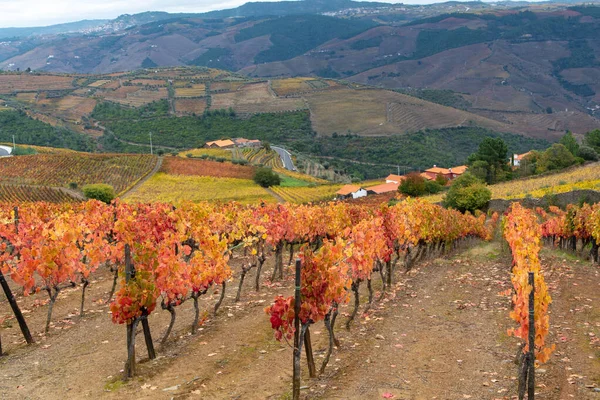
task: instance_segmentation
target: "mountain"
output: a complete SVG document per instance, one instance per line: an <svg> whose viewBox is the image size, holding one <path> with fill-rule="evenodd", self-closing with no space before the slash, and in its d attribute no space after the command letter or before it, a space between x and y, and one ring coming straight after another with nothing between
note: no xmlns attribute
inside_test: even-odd
<svg viewBox="0 0 600 400"><path fill-rule="evenodd" d="M170 66L193 66L226 69L253 79L306 76L358 83L365 87L382 87L464 111L491 124L499 124L504 131L525 132L532 136L555 139L568 129L580 134L598 126L600 111L600 42L596 39L600 25L600 6L567 6L556 3L515 3L451 2L425 6L410 6L381 3L307 0L294 2L266 3L249 3L236 9L202 14L173 14L154 12L122 16L105 24L95 32L40 36L3 41L0 45L0 69L46 71L72 74L85 73L100 74ZM326 133L339 132L336 127ZM388 106L401 103L394 100Z"/></svg>
<svg viewBox="0 0 600 400"><path fill-rule="evenodd" d="M233 9L214 11L205 13L201 16L216 18L240 17L263 16L278 16L298 14L316 14L351 9L360 9L389 8L392 4L377 2L362 2L347 0L302 0L298 1L262 2L252 2Z"/></svg>

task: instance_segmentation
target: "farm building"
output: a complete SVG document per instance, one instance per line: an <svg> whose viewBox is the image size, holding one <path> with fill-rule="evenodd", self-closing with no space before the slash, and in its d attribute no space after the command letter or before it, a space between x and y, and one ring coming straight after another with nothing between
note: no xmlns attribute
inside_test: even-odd
<svg viewBox="0 0 600 400"><path fill-rule="evenodd" d="M336 197L338 200L342 200L351 198L355 199L367 196L367 190L366 190L360 186L356 185L345 185L336 192Z"/></svg>
<svg viewBox="0 0 600 400"><path fill-rule="evenodd" d="M386 183L393 183L400 184L405 178L406 177L399 175L391 174L387 177L386 178Z"/></svg>
<svg viewBox="0 0 600 400"><path fill-rule="evenodd" d="M387 182L387 178L386 180L387 183L374 186L366 188L368 194L380 194L398 191L399 185L401 183L391 182Z"/></svg>
<svg viewBox="0 0 600 400"><path fill-rule="evenodd" d="M449 180L452 179L452 174L449 169L441 168L438 167L434 165L434 167L426 170L420 175L429 180L435 180L439 174L443 176Z"/></svg>
<svg viewBox="0 0 600 400"><path fill-rule="evenodd" d="M237 147L252 147L254 148L261 147L262 144L260 140L251 140L243 138L234 138L233 141Z"/></svg>
<svg viewBox="0 0 600 400"><path fill-rule="evenodd" d="M444 168L440 168L434 165L434 167L424 171L421 175L426 179L431 180L435 180L439 174L449 180L452 180L465 173L468 167L464 165L450 168L448 169Z"/></svg>
<svg viewBox="0 0 600 400"><path fill-rule="evenodd" d="M0 157L8 157L12 156L13 148L8 146L0 146Z"/></svg>
<svg viewBox="0 0 600 400"><path fill-rule="evenodd" d="M528 152L523 154L514 154L513 157L513 165L514 167L518 167L520 166L523 159L531 154L531 151Z"/></svg>
<svg viewBox="0 0 600 400"><path fill-rule="evenodd" d="M448 170L453 174L454 178L453 179L465 173L468 168L466 165L462 165L462 166L453 167Z"/></svg>
<svg viewBox="0 0 600 400"><path fill-rule="evenodd" d="M221 148L219 149L231 148L235 146L235 144L232 140L226 139L228 140L220 140L209 142L208 142L202 147L207 148Z"/></svg>

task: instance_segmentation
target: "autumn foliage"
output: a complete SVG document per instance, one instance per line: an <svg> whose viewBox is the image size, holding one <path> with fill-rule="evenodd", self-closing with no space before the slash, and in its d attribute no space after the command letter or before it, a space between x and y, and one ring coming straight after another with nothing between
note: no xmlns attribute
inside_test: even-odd
<svg viewBox="0 0 600 400"><path fill-rule="evenodd" d="M528 282L528 276L530 272L534 273L534 284L535 288L534 301L535 323L535 352L536 360L543 363L547 361L550 355L555 349L554 345L547 345L546 340L549 330L549 321L548 308L552 300L543 276L539 256L541 248L542 229L534 212L524 208L518 203L514 203L504 222L504 235L511 249L513 256L513 266L512 281L514 290L513 299L514 308L510 315L517 323L519 327L509 330L509 334L527 341L530 323L529 316L529 295L532 289ZM523 350L525 352L529 351L529 343L525 343Z"/></svg>

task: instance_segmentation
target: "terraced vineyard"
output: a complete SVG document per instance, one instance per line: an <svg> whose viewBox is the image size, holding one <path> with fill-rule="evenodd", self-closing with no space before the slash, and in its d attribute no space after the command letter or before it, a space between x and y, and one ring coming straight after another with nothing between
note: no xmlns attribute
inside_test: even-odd
<svg viewBox="0 0 600 400"><path fill-rule="evenodd" d="M42 186L12 185L8 185L0 184L0 201L5 202L36 202L40 201L57 203L72 202L77 202L81 200L73 196L66 191L59 188L54 188Z"/></svg>
<svg viewBox="0 0 600 400"><path fill-rule="evenodd" d="M156 89L150 90L141 89L136 86L123 86L116 90L100 94L102 97L103 95L106 100L134 107L140 107L146 104L163 99L168 98L168 92L166 88L162 87Z"/></svg>
<svg viewBox="0 0 600 400"><path fill-rule="evenodd" d="M272 187L271 189L280 196L287 202L298 204L321 201L333 200L336 192L340 189L342 185L320 185L322 186L306 187Z"/></svg>
<svg viewBox="0 0 600 400"><path fill-rule="evenodd" d="M193 98L179 98L175 100L175 110L178 115L184 115L195 114L200 115L206 110L207 106L207 100L204 98L197 99Z"/></svg>
<svg viewBox="0 0 600 400"><path fill-rule="evenodd" d="M220 81L222 82L217 82L211 83L211 87L210 85L211 92L225 92L236 91L246 83L243 81Z"/></svg>
<svg viewBox="0 0 600 400"><path fill-rule="evenodd" d="M125 201L132 203L139 202L147 203L166 202L177 204L187 201L198 202L202 201L221 202L235 201L245 204L256 204L262 202L275 202L275 198L266 190L248 179L222 178L199 176L181 176L157 173L125 198Z"/></svg>
<svg viewBox="0 0 600 400"><path fill-rule="evenodd" d="M322 179L309 175L301 173L295 171L291 171L280 167L274 167L274 171L280 174L288 176L292 178L312 183L319 184L329 184L330 182L326 180Z"/></svg>
<svg viewBox="0 0 600 400"><path fill-rule="evenodd" d="M194 84L189 87L185 87L175 89L175 97L182 98L191 98L202 97L206 95L206 88L205 84Z"/></svg>
<svg viewBox="0 0 600 400"><path fill-rule="evenodd" d="M50 107L55 110L56 114L68 120L77 121L81 120L85 116L89 116L96 105L96 99L73 96L66 96L66 97L55 99L46 99L37 101L39 105Z"/></svg>
<svg viewBox="0 0 600 400"><path fill-rule="evenodd" d="M274 96L269 87L267 82L247 84L233 92L216 93L212 95L212 102L211 107L214 109L226 109L233 108L237 113L248 114L265 113L280 112L305 109L306 105L303 99L287 99Z"/></svg>
<svg viewBox="0 0 600 400"><path fill-rule="evenodd" d="M271 150L267 150L263 148L259 149L253 149L247 148L242 151L243 157L251 163L256 165L260 164L274 168L283 168L283 164L280 157L276 152Z"/></svg>
<svg viewBox="0 0 600 400"><path fill-rule="evenodd" d="M88 86L94 88L99 88L112 81L108 80L105 80L101 79L89 84Z"/></svg>
<svg viewBox="0 0 600 400"><path fill-rule="evenodd" d="M0 159L0 184L53 186L58 187L68 187L71 183L75 183L80 187L87 184L102 183L112 185L117 193L121 193L129 188L153 170L156 165L158 157L149 155L125 155L103 154L64 153L62 154L41 154L13 157Z"/></svg>
<svg viewBox="0 0 600 400"><path fill-rule="evenodd" d="M32 75L25 73L20 74L0 75L0 94L9 94L15 92L35 92L41 90L61 90L73 88L73 77L58 75Z"/></svg>

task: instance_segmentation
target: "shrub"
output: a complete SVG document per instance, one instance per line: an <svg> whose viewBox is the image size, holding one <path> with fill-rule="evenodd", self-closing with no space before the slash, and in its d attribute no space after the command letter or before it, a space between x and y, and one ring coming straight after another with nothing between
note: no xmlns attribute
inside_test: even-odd
<svg viewBox="0 0 600 400"><path fill-rule="evenodd" d="M573 155L563 144L554 144L542 154L537 165L538 172L543 172L553 170L559 170L570 166L576 163L575 157Z"/></svg>
<svg viewBox="0 0 600 400"><path fill-rule="evenodd" d="M425 189L426 193L431 194L436 194L442 191L444 186L439 183L436 178L436 180L435 181L431 181L427 180L425 183Z"/></svg>
<svg viewBox="0 0 600 400"><path fill-rule="evenodd" d="M75 182L70 182L69 185L70 189L73 189L74 190L78 188L78 184Z"/></svg>
<svg viewBox="0 0 600 400"><path fill-rule="evenodd" d="M12 152L13 157L14 156L27 155L37 154L37 152L34 148L28 147L24 147L18 146L20 147L15 147Z"/></svg>
<svg viewBox="0 0 600 400"><path fill-rule="evenodd" d="M471 212L484 208L488 204L491 199L491 192L482 181L470 173L467 172L455 180L444 198L443 202L444 206L457 209L462 212L470 211Z"/></svg>
<svg viewBox="0 0 600 400"><path fill-rule="evenodd" d="M103 184L90 184L86 185L82 188L85 196L89 199L95 199L103 202L109 204L115 197L115 193L114 189L111 185Z"/></svg>
<svg viewBox="0 0 600 400"><path fill-rule="evenodd" d="M279 175L274 172L270 169L261 167L256 170L254 177L254 181L258 184L263 187L268 187L280 185L281 181Z"/></svg>
<svg viewBox="0 0 600 400"><path fill-rule="evenodd" d="M421 196L426 193L427 187L425 178L418 173L414 172L407 175L405 180L403 180L398 189L400 193L404 194L404 195L416 197Z"/></svg>
<svg viewBox="0 0 600 400"><path fill-rule="evenodd" d="M599 157L598 158L598 153L591 147L583 145L579 147L578 156L587 161L598 161Z"/></svg>

